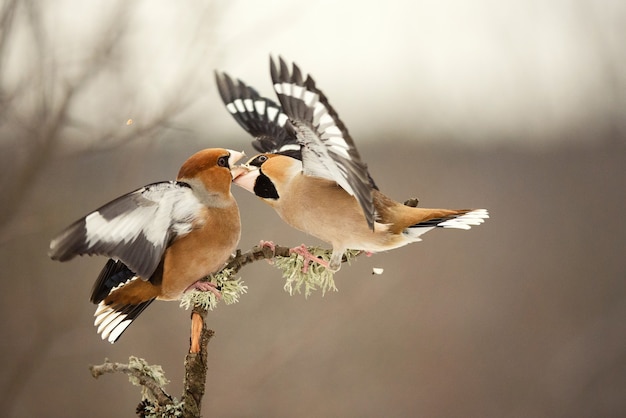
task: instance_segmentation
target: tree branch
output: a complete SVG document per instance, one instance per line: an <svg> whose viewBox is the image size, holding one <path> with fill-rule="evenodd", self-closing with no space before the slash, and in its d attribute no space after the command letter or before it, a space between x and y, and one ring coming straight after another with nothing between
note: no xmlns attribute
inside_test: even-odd
<svg viewBox="0 0 626 418"><path fill-rule="evenodd" d="M194 308L192 315L192 332L190 344L190 351L187 355L185 361L184 391L182 398L182 416L185 418L191 418L200 417L200 413L202 404L202 399L205 393L206 377L208 366L208 342L214 336L214 331L207 329L206 322L207 310L200 308Z"/></svg>
<svg viewBox="0 0 626 418"><path fill-rule="evenodd" d="M259 260L270 260L276 257L290 257L290 248L277 245L270 246L268 245L259 245L244 253L243 253L238 249L235 255L228 263L224 269L233 269L233 274L238 272L245 266Z"/></svg>
<svg viewBox="0 0 626 418"><path fill-rule="evenodd" d="M256 261L265 259L270 260L276 257L290 257L292 252L290 247L286 247L272 244L254 246L252 249L244 253L238 250L233 258L228 263L224 269L233 269L233 274L239 272L243 267ZM349 258L345 253L341 262L345 262L349 261ZM359 251L354 253L355 257L363 252Z"/></svg>
<svg viewBox="0 0 626 418"><path fill-rule="evenodd" d="M144 399L137 409L137 413L142 417L158 417L181 416L185 418L195 418L200 417L202 401L205 392L208 363L208 344L215 332L206 327L207 308L196 303L193 307L191 317L191 327L190 348L184 362L185 372L182 398L180 402L168 395L163 388L167 381L162 374L161 366L149 366L144 360L131 357L129 364L111 363L107 359L103 365L89 367L93 375L96 379L101 375L107 373L121 372L131 376L131 382L144 388ZM269 260L279 257L289 258L292 254L291 248L267 243L263 243L243 253L238 249L235 255L222 270L232 270L231 275L238 272L245 266L260 260ZM347 262L351 258L363 252L353 252L350 257L344 255L343 262ZM309 274L313 274L313 269L307 270ZM327 251L324 256L329 257Z"/></svg>
<svg viewBox="0 0 626 418"><path fill-rule="evenodd" d="M155 378L154 374L159 372L158 368L155 370L154 366L148 366L143 360L131 357L128 364L116 363L111 362L105 359L105 363L98 365L94 365L90 366L90 370L93 377L97 378L104 374L111 373L120 372L128 375L132 382L145 388L153 398L157 401L159 405L166 405L174 403L171 396L166 393L162 387L164 383L161 379Z"/></svg>

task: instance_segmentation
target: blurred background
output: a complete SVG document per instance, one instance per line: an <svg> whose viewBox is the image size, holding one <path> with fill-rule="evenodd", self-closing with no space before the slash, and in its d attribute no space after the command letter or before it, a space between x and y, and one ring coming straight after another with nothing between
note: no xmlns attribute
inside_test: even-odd
<svg viewBox="0 0 626 418"><path fill-rule="evenodd" d="M626 192L626 4L622 1L386 1L375 5L354 1L90 1L4 0L0 2L0 284L0 409L5 417L95 417L132 416L141 394L121 374L92 379L87 366L109 360L125 362L131 354L162 365L170 380L169 393L180 397L184 357L188 347L189 314L174 303L155 302L113 346L100 340L92 324L94 307L87 298L105 258L81 258L62 265L47 259L49 240L73 221L118 196L152 182L173 179L185 158L203 147L226 147L251 152L250 140L225 111L214 85L213 70L225 70L273 98L268 66L269 54L280 54L313 75L347 125L381 190L399 201L418 196L422 207L487 207L493 216L484 225L469 231L440 231L428 233L422 243L360 259L335 275L338 293L288 296L279 271L262 261L240 271L249 291L237 305L217 307L208 324L217 333L209 346L210 363L202 416L236 417L405 416L440 417L559 417L626 416ZM233 189L241 208L244 229L240 247L245 251L263 239L290 246L320 243L284 225L275 213L242 189ZM371 275L373 267L385 268L382 276Z"/></svg>

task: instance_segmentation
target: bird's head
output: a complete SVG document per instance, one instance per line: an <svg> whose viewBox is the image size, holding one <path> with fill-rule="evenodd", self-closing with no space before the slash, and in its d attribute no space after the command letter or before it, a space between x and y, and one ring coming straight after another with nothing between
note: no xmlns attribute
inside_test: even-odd
<svg viewBox="0 0 626 418"><path fill-rule="evenodd" d="M193 186L200 183L209 193L230 194L230 185L235 174L231 172L231 167L234 167L235 163L245 156L244 152L239 152L227 149L217 148L203 149L189 157L181 167L177 176L177 180L186 182Z"/></svg>
<svg viewBox="0 0 626 418"><path fill-rule="evenodd" d="M278 199L282 191L293 177L302 172L302 164L300 160L285 155L264 153L255 156L241 166L242 170L234 178L233 182L243 188L269 203Z"/></svg>

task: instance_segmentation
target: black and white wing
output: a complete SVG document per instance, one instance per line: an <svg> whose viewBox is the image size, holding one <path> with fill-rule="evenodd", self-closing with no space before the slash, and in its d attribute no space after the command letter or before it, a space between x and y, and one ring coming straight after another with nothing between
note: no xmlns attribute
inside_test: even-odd
<svg viewBox="0 0 626 418"><path fill-rule="evenodd" d="M121 260L142 279L149 280L159 264L166 248L171 241L190 232L194 226L194 222L203 207L186 183L173 181L152 184L120 197L105 205L72 224L51 242L49 255L53 260L66 261L78 255L102 255Z"/></svg>
<svg viewBox="0 0 626 418"><path fill-rule="evenodd" d="M301 159L300 146L297 141L295 132L289 123L288 118L277 103L260 95L254 88L250 87L240 80L234 81L227 73L215 72L216 82L220 95L227 109L241 127L257 139L251 143L257 152L281 154Z"/></svg>
<svg viewBox="0 0 626 418"><path fill-rule="evenodd" d="M301 72L297 65L293 64L291 72L283 59L279 57L278 65L270 58L270 68L273 85L283 109L297 133L297 139L302 147L303 167L305 174L330 179L336 182L351 195L356 197L362 208L369 226L373 229L375 218L375 211L372 192L375 185L368 172L366 164L362 161L354 143L345 126L322 92L317 88L313 79L309 76L304 80Z"/></svg>

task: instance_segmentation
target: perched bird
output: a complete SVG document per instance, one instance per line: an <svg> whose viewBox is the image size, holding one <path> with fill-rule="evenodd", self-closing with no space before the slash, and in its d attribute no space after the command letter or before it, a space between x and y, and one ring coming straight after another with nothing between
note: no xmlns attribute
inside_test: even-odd
<svg viewBox="0 0 626 418"><path fill-rule="evenodd" d="M418 208L414 198L405 204L394 201L379 191L346 128L324 94L317 87L311 76L303 77L299 68L294 63L291 71L283 59L279 58L278 64L270 60L271 78L281 106L262 96L240 80L234 81L225 73L216 73L217 87L228 110L242 127L256 138L252 145L262 153L251 158L244 166L248 170L233 178L236 184L253 193L274 208L281 218L290 225L332 245L332 255L327 267L333 271L339 270L344 252L349 249L377 252L393 249L421 240L420 235L435 228L451 228L466 229L484 222L489 215L486 209L434 209ZM300 153L294 151L299 145Z"/></svg>
<svg viewBox="0 0 626 418"><path fill-rule="evenodd" d="M181 167L176 180L151 184L115 199L72 224L51 242L49 255L53 260L66 261L78 255L102 255L110 257L96 281L91 294L91 302L98 304L95 323L102 338L113 343L141 312L154 300L176 300L188 289L214 290L210 284L197 281L220 270L236 248L240 238L240 219L238 206L231 192L232 177L241 169L230 169L245 154L235 151L217 148L202 150L191 156Z"/></svg>

